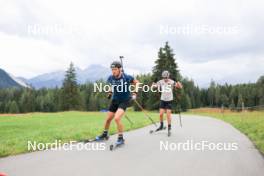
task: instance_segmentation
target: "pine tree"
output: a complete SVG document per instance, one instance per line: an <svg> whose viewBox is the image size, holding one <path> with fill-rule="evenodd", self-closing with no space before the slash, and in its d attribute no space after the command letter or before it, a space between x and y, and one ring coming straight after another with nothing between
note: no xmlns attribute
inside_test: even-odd
<svg viewBox="0 0 264 176"><path fill-rule="evenodd" d="M14 101L12 101L9 105L9 113L19 113L19 109L17 103Z"/></svg>
<svg viewBox="0 0 264 176"><path fill-rule="evenodd" d="M34 112L35 110L35 103L34 90L32 89L27 89L29 88L25 89L24 89L19 102L21 109L20 107L22 113L23 112Z"/></svg>
<svg viewBox="0 0 264 176"><path fill-rule="evenodd" d="M221 94L223 95L220 95L220 102L224 107L228 106L229 99L228 98L225 94Z"/></svg>
<svg viewBox="0 0 264 176"><path fill-rule="evenodd" d="M183 96L181 100L181 108L184 112L185 111L190 108L191 108L191 100L188 94L183 94Z"/></svg>
<svg viewBox="0 0 264 176"><path fill-rule="evenodd" d="M243 105L244 107L243 103L244 104L242 95L240 94L239 93L238 100L237 107L239 110L243 110Z"/></svg>
<svg viewBox="0 0 264 176"><path fill-rule="evenodd" d="M63 82L63 85L61 95L61 109L64 110L80 110L81 108L81 102L80 91L77 82L75 70L74 65L71 61L69 69L66 72L65 78Z"/></svg>
<svg viewBox="0 0 264 176"><path fill-rule="evenodd" d="M256 87L258 91L257 92L258 102L255 102L260 105L264 105L264 75L260 77L257 82L257 87Z"/></svg>
<svg viewBox="0 0 264 176"><path fill-rule="evenodd" d="M158 58L155 62L155 66L153 67L151 80L155 82L163 78L161 76L163 71L166 70L170 72L170 78L176 81L180 81L181 80L181 76L179 72L178 66L176 62L174 52L173 54L173 49L170 47L168 42L166 42L164 47L161 47L159 50L158 54ZM157 109L159 104L159 95L156 93L152 93L151 91L147 104L149 105L150 109ZM174 91L174 97L176 97L177 104L181 103L180 102L180 99L182 92L181 90L177 90L176 94ZM177 107L174 104L173 108Z"/></svg>
<svg viewBox="0 0 264 176"><path fill-rule="evenodd" d="M233 99L232 98L231 103L229 106L229 109L232 111L236 110L235 109L235 104Z"/></svg>
<svg viewBox="0 0 264 176"><path fill-rule="evenodd" d="M210 86L208 90L208 100L210 104L210 107L213 107L215 103L215 92L216 86L214 81L212 79L210 85Z"/></svg>
<svg viewBox="0 0 264 176"><path fill-rule="evenodd" d="M164 70L166 70L170 72L170 77L174 80L179 80L181 79L181 75L179 73L178 66L175 60L175 56L171 47L170 47L168 42L166 42L164 48L161 47L159 50L158 54L158 58L155 62L156 65L153 68L153 70L152 81L156 81L161 79L161 75Z"/></svg>

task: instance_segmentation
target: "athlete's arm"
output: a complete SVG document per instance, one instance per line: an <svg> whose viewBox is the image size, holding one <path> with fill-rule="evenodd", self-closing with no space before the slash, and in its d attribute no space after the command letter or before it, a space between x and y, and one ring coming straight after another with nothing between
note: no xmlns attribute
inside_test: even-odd
<svg viewBox="0 0 264 176"><path fill-rule="evenodd" d="M135 86L133 91L132 94L132 100L135 100L137 97L137 95L139 87L140 82L137 80L133 79L131 82L131 84Z"/></svg>
<svg viewBox="0 0 264 176"><path fill-rule="evenodd" d="M153 82L151 86L155 88L157 88L161 86L160 81L156 82Z"/></svg>
<svg viewBox="0 0 264 176"><path fill-rule="evenodd" d="M153 82L151 86L155 88L159 87L158 86L157 83Z"/></svg>
<svg viewBox="0 0 264 176"><path fill-rule="evenodd" d="M139 88L140 82L138 80L134 79L133 78L132 83L134 86L135 84L135 89L134 93L136 93L137 95Z"/></svg>
<svg viewBox="0 0 264 176"><path fill-rule="evenodd" d="M110 89L107 93L107 97L109 100L112 96L112 89L110 87Z"/></svg>
<svg viewBox="0 0 264 176"><path fill-rule="evenodd" d="M110 99L111 99L112 95L112 91L111 82L111 76L109 76L107 80L107 82L110 86L110 89L106 92L107 94L107 98Z"/></svg>
<svg viewBox="0 0 264 176"><path fill-rule="evenodd" d="M175 88L178 89L182 89L184 87L182 85L178 80L175 84Z"/></svg>

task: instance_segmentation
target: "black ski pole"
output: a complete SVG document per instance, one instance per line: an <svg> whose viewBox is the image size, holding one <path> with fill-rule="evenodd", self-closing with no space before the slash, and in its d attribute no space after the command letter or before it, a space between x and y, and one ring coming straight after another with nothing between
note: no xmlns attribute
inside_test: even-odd
<svg viewBox="0 0 264 176"><path fill-rule="evenodd" d="M180 105L178 110L179 112L179 117L180 125L182 128L182 123L181 112L181 108Z"/></svg>
<svg viewBox="0 0 264 176"><path fill-rule="evenodd" d="M179 118L180 126L182 129L182 121L181 112L181 108L180 99L182 91L181 90L180 94L179 91L177 92L176 90L177 95L179 93L179 96L176 95L176 101L178 108ZM176 83L178 79L178 72L176 72ZM179 107L178 105L179 103Z"/></svg>
<svg viewBox="0 0 264 176"><path fill-rule="evenodd" d="M182 123L181 110L181 106L180 102L181 96L180 93L178 97L177 95L177 101L178 99L177 103L179 116L179 120L181 128L182 128Z"/></svg>
<svg viewBox="0 0 264 176"><path fill-rule="evenodd" d="M154 122L152 118L148 115L145 109L140 105L136 99L134 100L135 102L145 115L146 116L147 116L150 121L151 121L153 125L155 125L156 128L157 126L155 122Z"/></svg>
<svg viewBox="0 0 264 176"><path fill-rule="evenodd" d="M126 114L124 115L126 119L127 119L131 126L133 126L134 123L129 119L129 118Z"/></svg>
<svg viewBox="0 0 264 176"><path fill-rule="evenodd" d="M124 56L119 56L121 64L122 69L122 73L124 73L123 60Z"/></svg>
<svg viewBox="0 0 264 176"><path fill-rule="evenodd" d="M122 70L123 75L124 73L123 60L124 56L119 56L121 64ZM129 122L132 127L133 123L127 115L125 113L125 117Z"/></svg>

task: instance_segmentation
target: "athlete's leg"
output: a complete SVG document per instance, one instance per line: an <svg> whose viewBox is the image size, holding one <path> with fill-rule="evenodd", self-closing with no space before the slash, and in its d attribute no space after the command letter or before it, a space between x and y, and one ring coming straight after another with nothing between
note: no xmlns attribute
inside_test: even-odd
<svg viewBox="0 0 264 176"><path fill-rule="evenodd" d="M168 127L170 130L171 126L171 109L166 109L167 119Z"/></svg>
<svg viewBox="0 0 264 176"><path fill-rule="evenodd" d="M108 111L106 120L104 125L104 129L103 133L99 136L96 137L97 140L101 140L107 138L108 136L108 132L111 122L113 119L116 111L118 107L116 103L112 101L109 107L109 111Z"/></svg>
<svg viewBox="0 0 264 176"><path fill-rule="evenodd" d="M160 130L163 129L163 115L165 112L165 103L162 99L160 102L160 103L159 107L160 105L159 109L160 108L159 112L160 122L160 127L156 130Z"/></svg>
<svg viewBox="0 0 264 176"><path fill-rule="evenodd" d="M115 113L110 111L108 111L107 116L106 122L105 120L104 130L108 131L112 120L113 120Z"/></svg>
<svg viewBox="0 0 264 176"><path fill-rule="evenodd" d="M161 108L160 109L159 113L160 121L161 122L163 122L163 114L165 113L165 109Z"/></svg>
<svg viewBox="0 0 264 176"><path fill-rule="evenodd" d="M121 108L118 108L118 109L115 114L114 118L117 126L118 133L118 137L116 145L117 144L123 144L124 142L123 134L124 128L123 123L122 125L121 119L125 112L125 110Z"/></svg>
<svg viewBox="0 0 264 176"><path fill-rule="evenodd" d="M121 123L121 119L125 112L122 108L118 108L118 109L115 114L114 117L115 121L117 126L118 134L122 134L123 132L123 124Z"/></svg>
<svg viewBox="0 0 264 176"><path fill-rule="evenodd" d="M155 130L157 131L162 130L164 126L163 123L163 115L165 111L165 109L161 108L160 109L160 114L159 112L160 120L160 126Z"/></svg>

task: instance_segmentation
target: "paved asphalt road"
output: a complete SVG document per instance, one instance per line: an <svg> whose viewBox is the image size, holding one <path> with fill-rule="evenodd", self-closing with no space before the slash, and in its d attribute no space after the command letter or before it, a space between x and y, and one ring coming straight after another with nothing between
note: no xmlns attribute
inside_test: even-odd
<svg viewBox="0 0 264 176"><path fill-rule="evenodd" d="M0 171L7 173L10 176L82 176L86 175L95 176L110 176L129 175L133 176L137 175L164 176L173 176L177 175L184 176L233 176L237 175L242 176L264 176L264 160L261 154L255 148L248 138L230 125L224 122L212 118L186 115L183 116L183 129L178 126L178 115L174 116L172 136L168 138L165 130L154 134L149 134L149 130L154 128L151 126L125 133L126 145L112 152L109 149L109 145L116 140L116 136L112 136L110 140L105 143L107 150L99 151L89 151L85 150L79 151L75 150L71 151L45 151L29 153L0 159ZM210 144L211 147L216 144L224 146L226 150L217 150L211 151L206 145L203 151L199 150L192 150L186 151L188 142L197 145L201 144L204 140L205 145ZM168 151L164 151L164 145L160 144L168 143L170 147ZM230 148L238 150L229 151L229 145L233 144ZM101 147L103 148L104 144L100 143ZM94 143L93 146L99 145Z"/></svg>

